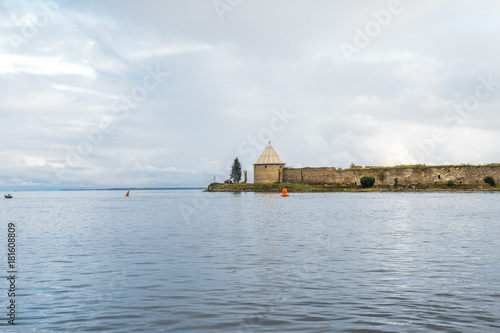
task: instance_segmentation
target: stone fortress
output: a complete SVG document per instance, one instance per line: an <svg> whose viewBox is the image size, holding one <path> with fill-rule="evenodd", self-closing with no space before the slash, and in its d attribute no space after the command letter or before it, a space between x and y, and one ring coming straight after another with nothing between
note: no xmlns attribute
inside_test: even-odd
<svg viewBox="0 0 500 333"><path fill-rule="evenodd" d="M372 176L376 178L376 184L394 184L397 177L399 184L418 184L445 183L451 181L457 184L475 184L484 183L483 179L487 176L491 176L500 183L500 164L491 164L479 166L468 165L450 166L429 166L421 165L386 167L354 167L343 170L339 168L327 167L286 168L286 164L281 159L270 143L269 144L254 165L254 183L258 184L273 183L287 183L321 185L328 184L359 185L362 176ZM381 182L377 177L383 171L386 179Z"/></svg>
<svg viewBox="0 0 500 333"><path fill-rule="evenodd" d="M284 171L286 163L283 162L269 142L269 144L259 158L254 165L254 183L282 183L283 179Z"/></svg>

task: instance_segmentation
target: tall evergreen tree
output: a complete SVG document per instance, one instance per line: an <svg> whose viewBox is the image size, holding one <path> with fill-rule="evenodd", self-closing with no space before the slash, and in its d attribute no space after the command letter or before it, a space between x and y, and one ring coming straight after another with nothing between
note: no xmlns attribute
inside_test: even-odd
<svg viewBox="0 0 500 333"><path fill-rule="evenodd" d="M233 163L231 172L230 177L233 181L235 183L239 183L241 179L242 175L241 165L237 157L236 157Z"/></svg>

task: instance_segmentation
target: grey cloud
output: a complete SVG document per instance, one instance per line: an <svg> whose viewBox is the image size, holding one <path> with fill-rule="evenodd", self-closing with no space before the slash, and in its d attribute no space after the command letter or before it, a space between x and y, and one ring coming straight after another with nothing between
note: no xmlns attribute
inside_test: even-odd
<svg viewBox="0 0 500 333"><path fill-rule="evenodd" d="M373 13L388 9L388 1L244 1L220 19L211 1L126 1L72 2L60 6L56 15L31 38L14 50L7 39L0 40L0 89L2 133L12 139L1 143L0 187L67 187L205 185L216 177L223 180L227 166L238 154L251 172L251 160L265 142L257 137L269 126L274 110L285 107L297 117L281 131L273 134L275 149L290 165L347 167L351 162L362 165L396 164L430 138L437 127L446 131L447 139L424 157L427 164L497 162L500 151L492 142L499 139L497 124L500 91L495 91L459 122L446 120L447 112L475 93L479 77L492 77L500 83L497 5L494 1L469 2L465 1L401 1L402 11L348 63L340 47L341 43L353 43L357 29L374 20ZM2 0L0 4L2 11L1 35L23 33L20 18L37 11L42 2L17 2ZM161 68L170 75L123 116L116 107L117 99L139 92L149 68ZM77 166L67 166L68 149L73 150L105 121L114 126ZM248 138L257 138L257 146L250 147ZM246 144L247 154L237 148Z"/></svg>

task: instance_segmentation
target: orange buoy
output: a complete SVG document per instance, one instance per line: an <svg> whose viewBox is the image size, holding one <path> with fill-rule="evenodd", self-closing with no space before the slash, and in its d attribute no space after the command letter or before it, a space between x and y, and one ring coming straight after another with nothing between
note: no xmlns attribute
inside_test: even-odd
<svg viewBox="0 0 500 333"><path fill-rule="evenodd" d="M282 191L282 197L288 197L289 196L287 192L287 190L285 187Z"/></svg>

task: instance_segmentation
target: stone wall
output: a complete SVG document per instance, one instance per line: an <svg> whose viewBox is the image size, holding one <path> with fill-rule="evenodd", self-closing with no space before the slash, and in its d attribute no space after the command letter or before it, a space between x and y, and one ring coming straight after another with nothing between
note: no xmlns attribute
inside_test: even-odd
<svg viewBox="0 0 500 333"><path fill-rule="evenodd" d="M434 166L382 167L374 167L356 168L344 170L333 168L285 168L283 172L283 182L305 184L344 184L359 185L361 176L372 176L376 178L376 184L382 184L376 177L383 170L387 176L383 184L395 184L393 179L398 178L398 184L418 184L453 181L457 183L471 184L482 183L485 176L491 176L498 182L500 182L500 164L483 166Z"/></svg>
<svg viewBox="0 0 500 333"><path fill-rule="evenodd" d="M283 176L284 165L280 164L269 164L265 165L254 165L254 183L258 184L259 183L278 183L282 182Z"/></svg>

